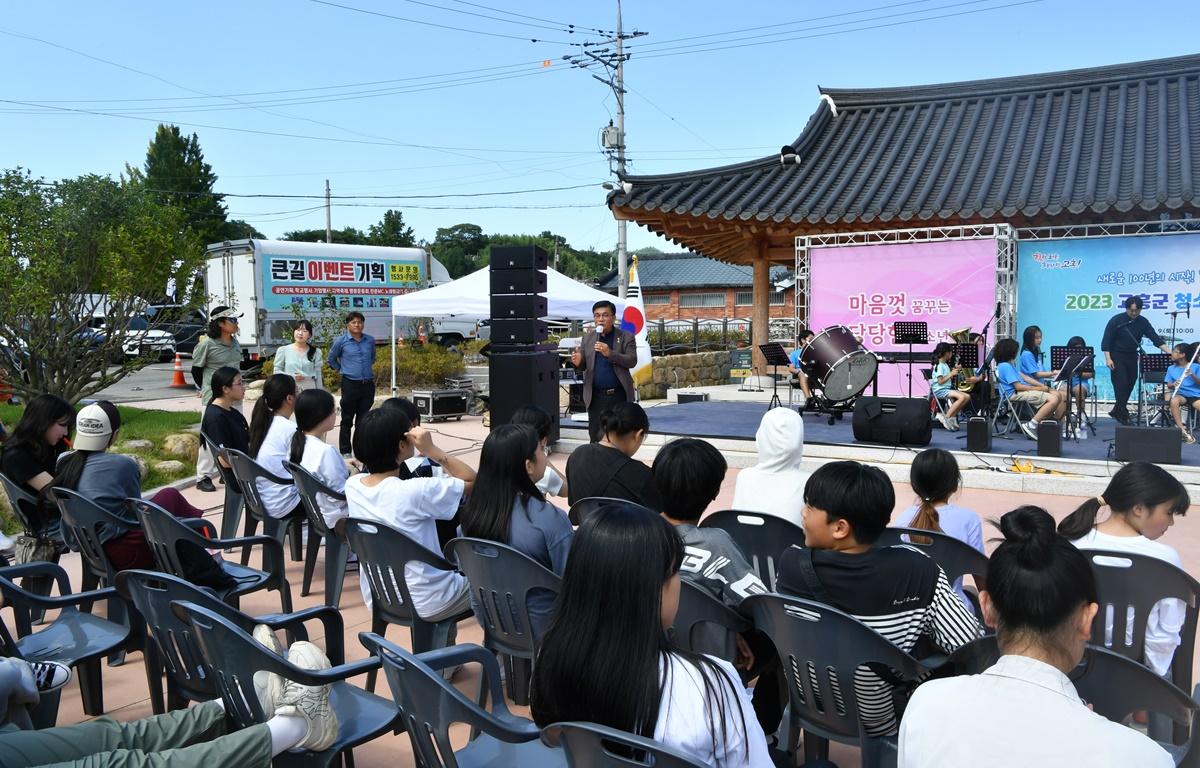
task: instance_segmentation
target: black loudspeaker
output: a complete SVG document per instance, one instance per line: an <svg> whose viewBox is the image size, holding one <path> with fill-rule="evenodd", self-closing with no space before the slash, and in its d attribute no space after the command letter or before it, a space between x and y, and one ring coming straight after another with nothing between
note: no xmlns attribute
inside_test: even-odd
<svg viewBox="0 0 1200 768"><path fill-rule="evenodd" d="M570 413L581 413L586 411L586 407L583 395L583 389L584 385L582 381L572 381L569 385L569 401L568 408Z"/></svg>
<svg viewBox="0 0 1200 768"><path fill-rule="evenodd" d="M889 445L928 445L933 435L928 400L924 398L900 398L864 396L856 401L853 412L853 431L856 441L881 443Z"/></svg>
<svg viewBox="0 0 1200 768"><path fill-rule="evenodd" d="M490 339L493 344L503 345L508 344L535 344L547 340L549 333L547 322L532 318L502 319L493 318L491 324Z"/></svg>
<svg viewBox="0 0 1200 768"><path fill-rule="evenodd" d="M489 271L490 279L490 294L521 294L544 293L547 288L547 276L545 271L525 269L493 269Z"/></svg>
<svg viewBox="0 0 1200 768"><path fill-rule="evenodd" d="M490 257L489 262L491 269L545 270L549 264L547 252L535 245L528 246L493 246L490 250Z"/></svg>
<svg viewBox="0 0 1200 768"><path fill-rule="evenodd" d="M558 356L555 347L530 345L518 351L497 352L495 346L489 357L489 377L492 384L489 401L490 423L492 428L508 423L516 410L527 404L538 405L552 416L550 443L557 442L559 435L559 417Z"/></svg>
<svg viewBox="0 0 1200 768"><path fill-rule="evenodd" d="M1037 429L1037 455L1043 457L1061 457L1062 441L1060 425L1056 420L1046 419L1039 422Z"/></svg>
<svg viewBox="0 0 1200 768"><path fill-rule="evenodd" d="M490 315L493 320L518 318L541 318L547 316L548 312L547 300L545 296L536 294L515 294L511 295L491 295Z"/></svg>
<svg viewBox="0 0 1200 768"><path fill-rule="evenodd" d="M1158 464L1181 464L1181 442L1179 430L1174 429L1118 425L1116 429L1115 455L1117 460L1125 462L1137 460L1143 460Z"/></svg>
<svg viewBox="0 0 1200 768"><path fill-rule="evenodd" d="M969 419L967 426L967 448L969 452L981 453L992 452L992 433L989 421L985 418L976 416Z"/></svg>

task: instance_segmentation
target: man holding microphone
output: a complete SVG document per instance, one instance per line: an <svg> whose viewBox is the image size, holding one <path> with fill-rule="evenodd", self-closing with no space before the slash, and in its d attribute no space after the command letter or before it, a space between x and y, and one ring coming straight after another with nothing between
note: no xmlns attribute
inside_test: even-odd
<svg viewBox="0 0 1200 768"><path fill-rule="evenodd" d="M618 403L634 401L634 389L630 369L637 364L636 337L632 334L615 326L616 308L612 301L599 301L592 306L595 328L584 335L580 346L575 348L569 360L573 366L584 371L583 397L587 409L591 442L597 442L603 437L600 417L605 410Z"/></svg>
<svg viewBox="0 0 1200 768"><path fill-rule="evenodd" d="M1144 303L1139 295L1131 295L1124 303L1125 311L1112 317L1106 325L1101 344L1107 366L1110 368L1116 403L1108 415L1122 424L1128 425L1130 421L1127 404L1137 378L1138 364L1138 354L1143 338L1149 338L1162 352L1170 354L1170 350L1148 320L1141 315Z"/></svg>

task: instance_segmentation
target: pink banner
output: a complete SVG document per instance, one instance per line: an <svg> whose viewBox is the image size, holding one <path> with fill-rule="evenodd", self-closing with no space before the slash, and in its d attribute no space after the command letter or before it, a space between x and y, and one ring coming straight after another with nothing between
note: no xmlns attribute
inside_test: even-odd
<svg viewBox="0 0 1200 768"><path fill-rule="evenodd" d="M897 322L925 321L929 329L929 345L914 346L914 352L930 352L937 341L951 341L948 332L968 327L977 333L994 313L996 245L994 240L972 240L814 248L809 253L811 294L810 327L819 332L834 324L848 327L870 351L907 351L908 346L893 343L893 324ZM880 367L879 394L899 395L908 393L908 366L884 365ZM919 372L924 365L913 365L912 396L927 396L928 386ZM989 331L989 347L994 334Z"/></svg>

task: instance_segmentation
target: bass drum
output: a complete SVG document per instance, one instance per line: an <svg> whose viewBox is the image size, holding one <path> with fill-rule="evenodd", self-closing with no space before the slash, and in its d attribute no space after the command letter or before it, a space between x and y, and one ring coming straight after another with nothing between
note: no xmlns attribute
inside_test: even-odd
<svg viewBox="0 0 1200 768"><path fill-rule="evenodd" d="M843 326L832 326L815 336L801 355L801 361L812 365L811 379L817 382L826 399L834 403L845 402L862 393L875 377L879 360L860 343L849 329Z"/></svg>

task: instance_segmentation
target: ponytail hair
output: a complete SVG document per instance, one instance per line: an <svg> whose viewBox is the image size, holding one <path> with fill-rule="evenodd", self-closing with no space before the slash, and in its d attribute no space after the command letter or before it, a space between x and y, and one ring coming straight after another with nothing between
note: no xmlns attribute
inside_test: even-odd
<svg viewBox="0 0 1200 768"><path fill-rule="evenodd" d="M310 389L302 392L296 397L294 415L297 427L292 437L289 452L289 461L298 464L302 461L307 434L318 428L334 411L335 405L333 395L324 390Z"/></svg>
<svg viewBox="0 0 1200 768"><path fill-rule="evenodd" d="M1102 506L1109 506L1113 514L1126 515L1139 504L1149 508L1168 502L1172 504L1170 514L1185 515L1191 502L1186 489L1181 482L1160 466L1144 461L1135 461L1124 466L1113 476L1101 496L1088 499L1058 525L1058 533L1072 541L1083 537L1095 527L1097 514Z"/></svg>
<svg viewBox="0 0 1200 768"><path fill-rule="evenodd" d="M931 358L932 363L936 365L940 362L940 358L947 352L952 350L954 346L946 342L939 342L935 347L932 353Z"/></svg>
<svg viewBox="0 0 1200 768"><path fill-rule="evenodd" d="M925 450L919 453L912 463L910 471L910 484L920 500L916 515L909 527L938 532L942 532L936 504L945 501L958 490L961 484L961 475L957 461L949 451L934 448Z"/></svg>
<svg viewBox="0 0 1200 768"><path fill-rule="evenodd" d="M294 378L286 374L274 374L268 379L263 388L263 394L255 404L249 427L249 443L250 455L256 458L268 432L273 415L283 406L289 396L294 396L296 392L296 383Z"/></svg>

